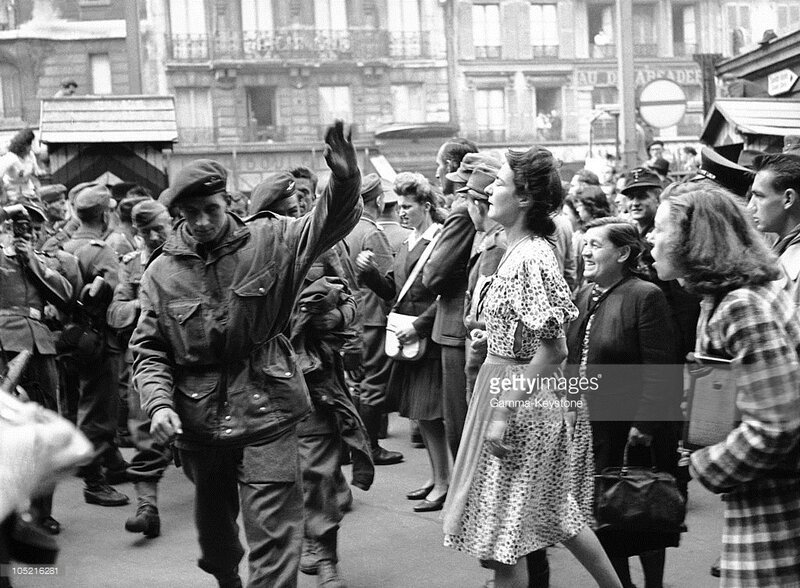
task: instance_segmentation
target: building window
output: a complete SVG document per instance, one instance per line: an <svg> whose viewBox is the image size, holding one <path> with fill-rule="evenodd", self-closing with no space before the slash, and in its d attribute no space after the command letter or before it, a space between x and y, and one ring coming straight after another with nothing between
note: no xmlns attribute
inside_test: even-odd
<svg viewBox="0 0 800 588"><path fill-rule="evenodd" d="M554 4L533 4L530 6L531 40L531 44L533 51L533 57L558 57L558 29L557 6Z"/></svg>
<svg viewBox="0 0 800 588"><path fill-rule="evenodd" d="M329 125L336 119L349 120L353 120L349 86L319 86L320 106L320 123L323 125Z"/></svg>
<svg viewBox="0 0 800 588"><path fill-rule="evenodd" d="M795 2L789 3L781 3L777 4L777 20L778 34L781 35L800 29L800 4Z"/></svg>
<svg viewBox="0 0 800 588"><path fill-rule="evenodd" d="M505 95L503 89L483 89L476 91L475 100L476 123L478 134L478 139L482 141L493 142L505 140L506 113L505 104Z"/></svg>
<svg viewBox="0 0 800 588"><path fill-rule="evenodd" d="M673 5L673 31L674 53L677 56L690 56L698 52L697 37L697 14L695 5Z"/></svg>
<svg viewBox="0 0 800 588"><path fill-rule="evenodd" d="M422 53L422 41L420 12L418 0L393 0L388 3L388 26L390 34L390 53L391 57L408 58L420 57Z"/></svg>
<svg viewBox="0 0 800 588"><path fill-rule="evenodd" d="M634 55L638 57L658 57L658 33L656 29L655 14L656 6L653 4L635 4L632 9L633 25L633 33Z"/></svg>
<svg viewBox="0 0 800 588"><path fill-rule="evenodd" d="M0 115L4 118L22 118L21 105L21 92L20 77L17 68L9 64L0 64Z"/></svg>
<svg viewBox="0 0 800 588"><path fill-rule="evenodd" d="M562 140L561 88L535 88L537 116L535 122L537 140L556 141Z"/></svg>
<svg viewBox="0 0 800 588"><path fill-rule="evenodd" d="M615 46L614 23L614 7L610 4L591 4L587 6L587 13L589 36L589 42L591 49L591 58L612 58L616 56Z"/></svg>
<svg viewBox="0 0 800 588"><path fill-rule="evenodd" d="M731 49L733 56L741 53L744 47L750 44L752 34L749 3L727 3L727 14L728 26L731 42Z"/></svg>
<svg viewBox="0 0 800 588"><path fill-rule="evenodd" d="M314 0L315 20L316 29L326 31L336 31L347 30L347 13L345 0Z"/></svg>
<svg viewBox="0 0 800 588"><path fill-rule="evenodd" d="M169 0L170 39L171 57L179 60L208 59L208 38L206 26L206 16L204 3L191 0Z"/></svg>
<svg viewBox="0 0 800 588"><path fill-rule="evenodd" d="M213 115L210 90L206 88L175 88L177 123L182 144L202 143L214 143L214 135Z"/></svg>
<svg viewBox="0 0 800 588"><path fill-rule="evenodd" d="M241 0L242 28L243 32L269 32L273 31L273 21L272 0Z"/></svg>
<svg viewBox="0 0 800 588"><path fill-rule="evenodd" d="M472 20L473 36L476 58L483 59L489 58L494 59L501 58L500 23L500 8L498 4L474 4L472 7Z"/></svg>
<svg viewBox="0 0 800 588"><path fill-rule="evenodd" d="M392 85L391 88L393 104L393 120L396 122L425 122L426 118L425 107L424 89L422 84L404 84L402 85Z"/></svg>
<svg viewBox="0 0 800 588"><path fill-rule="evenodd" d="M255 141L267 141L279 139L276 124L276 88L266 86L251 86L246 88L248 119L249 139Z"/></svg>
<svg viewBox="0 0 800 588"><path fill-rule="evenodd" d="M96 95L112 94L112 84L110 60L108 54L89 54L90 68L90 74L92 93Z"/></svg>

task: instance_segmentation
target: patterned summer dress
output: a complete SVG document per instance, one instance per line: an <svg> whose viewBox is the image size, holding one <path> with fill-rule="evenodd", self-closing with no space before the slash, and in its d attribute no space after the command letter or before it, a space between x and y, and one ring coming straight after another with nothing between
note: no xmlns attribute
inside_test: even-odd
<svg viewBox="0 0 800 588"><path fill-rule="evenodd" d="M543 339L563 336L563 325L578 314L551 248L543 238L528 238L511 247L488 286L483 301L489 355L478 376L469 409L444 513L444 544L483 560L512 564L530 552L572 538L587 525L587 520L571 490L571 447L562 407L539 407L535 401L555 401L559 398L553 392L537 390L527 398L532 401L510 417L503 442L512 449L506 457L499 460L486 450L484 440L492 410L492 398L502 397L497 384L516 375L521 376Z"/></svg>

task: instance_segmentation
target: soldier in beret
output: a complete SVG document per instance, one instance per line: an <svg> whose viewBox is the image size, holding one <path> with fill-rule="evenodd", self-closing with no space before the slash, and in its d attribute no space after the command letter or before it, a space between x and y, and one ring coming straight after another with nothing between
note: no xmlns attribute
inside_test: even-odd
<svg viewBox="0 0 800 588"><path fill-rule="evenodd" d="M140 532L149 538L159 536L161 526L157 498L158 483L162 477L170 458L169 448L156 442L150 432L150 419L142 410L138 390L130 384L129 379L133 356L128 346L128 342L139 317L139 288L144 270L149 259L172 233L172 220L166 207L151 199L144 199L137 203L130 212L131 221L144 245L139 250L126 254L121 261L119 282L107 312L108 325L117 332L121 345L125 350L123 366L121 370L120 387L127 387L128 417L128 426L136 450L127 471L128 476L134 483L137 498L136 513L125 522L125 529L131 532Z"/></svg>
<svg viewBox="0 0 800 588"><path fill-rule="evenodd" d="M124 482L127 464L122 457L115 439L117 416L119 406L118 383L120 351L115 335L107 326L106 311L118 281L119 265L117 254L104 238L108 231L111 215L111 195L106 185L86 183L74 188L76 216L80 224L69 240L63 243L63 250L73 255L78 259L84 291L80 293L81 314L74 317L78 323L89 324L100 340L95 356L76 359L74 363L79 377L78 425L97 449L105 448L104 452L82 470L85 485L84 498L87 503L105 506L120 506L129 503L128 497L117 491L107 482Z"/></svg>
<svg viewBox="0 0 800 588"><path fill-rule="evenodd" d="M228 213L227 172L217 161L196 160L178 172L171 187L172 202L180 209L183 218L144 273L140 286L141 315L130 342L134 357L132 381L137 388L155 440L165 445L174 440L185 472L195 485L195 517L201 552L199 566L226 588L243 586L237 570L244 554L236 521L241 506L249 549L249 586L296 587L303 531L302 494L295 426L311 409L303 373L284 334L298 293L313 261L351 231L361 214L360 177L356 154L349 137L345 138L343 123L339 121L326 133L325 156L332 178L312 213L298 219L262 214L246 222Z"/></svg>
<svg viewBox="0 0 800 588"><path fill-rule="evenodd" d="M269 210L281 215L296 218L301 215L295 179L289 172L276 172L269 175L253 189L250 199L248 214L253 215L261 211Z"/></svg>

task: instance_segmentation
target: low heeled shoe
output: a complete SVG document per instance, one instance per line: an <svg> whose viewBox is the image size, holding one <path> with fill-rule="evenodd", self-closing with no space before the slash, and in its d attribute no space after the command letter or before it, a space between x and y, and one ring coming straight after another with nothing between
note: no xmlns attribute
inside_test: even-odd
<svg viewBox="0 0 800 588"><path fill-rule="evenodd" d="M416 512L428 512L437 511L442 509L446 499L447 492L440 497L434 500L424 500L416 505L415 505L413 510Z"/></svg>
<svg viewBox="0 0 800 588"><path fill-rule="evenodd" d="M431 486L425 486L409 492L406 494L406 498L410 500L421 500L425 498L432 490L434 486L430 485Z"/></svg>

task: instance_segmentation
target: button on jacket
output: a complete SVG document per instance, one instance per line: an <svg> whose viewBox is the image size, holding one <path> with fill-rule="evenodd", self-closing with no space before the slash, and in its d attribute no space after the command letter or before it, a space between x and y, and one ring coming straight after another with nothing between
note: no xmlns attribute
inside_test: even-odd
<svg viewBox="0 0 800 588"><path fill-rule="evenodd" d="M140 391L142 406L149 416L164 406L175 410L183 422L183 433L176 442L180 449L208 445L245 446L268 440L290 427L311 410L302 372L295 366L295 354L283 333L305 276L315 259L351 231L361 215L359 174L343 180L331 175L331 183L313 211L297 220L265 212L244 222L229 213L226 235L205 259L196 252L197 243L182 222L164 245L162 254L152 261L144 273L140 287L141 316L130 341L134 356L133 381Z"/></svg>

